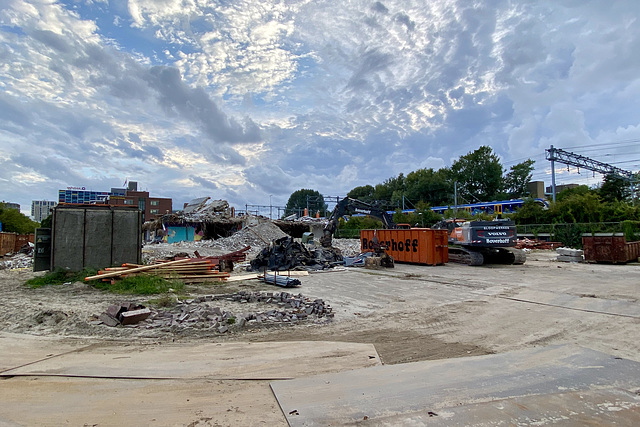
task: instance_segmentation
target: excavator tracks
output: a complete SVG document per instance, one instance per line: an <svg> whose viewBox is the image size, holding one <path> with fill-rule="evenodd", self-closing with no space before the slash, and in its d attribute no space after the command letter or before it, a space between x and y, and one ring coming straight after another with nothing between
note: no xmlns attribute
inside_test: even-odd
<svg viewBox="0 0 640 427"><path fill-rule="evenodd" d="M526 253L521 250L513 248L492 248L490 249L484 248L476 250L462 247L457 247L449 246L449 261L473 266L479 266L487 264L520 265L526 263Z"/></svg>

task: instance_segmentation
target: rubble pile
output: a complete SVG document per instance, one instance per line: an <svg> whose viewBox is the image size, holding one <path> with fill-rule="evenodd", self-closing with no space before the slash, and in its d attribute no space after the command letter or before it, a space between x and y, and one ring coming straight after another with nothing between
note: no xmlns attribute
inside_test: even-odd
<svg viewBox="0 0 640 427"><path fill-rule="evenodd" d="M515 247L517 249L532 249L549 250L553 250L563 245L561 242L552 242L536 239L530 239L525 237L523 238L519 238Z"/></svg>
<svg viewBox="0 0 640 427"><path fill-rule="evenodd" d="M126 323L117 317L126 316L127 310L121 311L122 307L134 306L134 304L126 303L110 306L107 312L101 314L96 322L111 326L119 325L149 329L161 329L177 331L189 328L204 329L212 330L218 333L224 333L233 328L238 329L253 325L291 323L323 319L328 320L334 317L331 307L321 299L312 299L305 297L301 294L296 295L286 292L239 292L234 294L216 295L208 295L180 301L170 309L162 310L157 310L145 308L135 308L130 316L139 315L139 321L135 323L131 322ZM238 314L224 310L215 304L217 300L245 304L247 309L254 308ZM275 307L264 310L263 306L268 304Z"/></svg>
<svg viewBox="0 0 640 427"><path fill-rule="evenodd" d="M579 263L584 262L584 251L579 249L575 249L566 247L561 247L556 249L557 257L557 261L566 262L577 262Z"/></svg>
<svg viewBox="0 0 640 427"><path fill-rule="evenodd" d="M361 253L361 244L360 239L332 239L332 246L340 251L343 256L355 256Z"/></svg>
<svg viewBox="0 0 640 427"><path fill-rule="evenodd" d="M258 251L262 248L269 245L272 241L283 238L288 236L279 227L270 221L265 221L255 224L246 226L239 231L235 233L230 237L218 239L213 241L208 241L211 246L230 251L238 250L246 246L250 246Z"/></svg>
<svg viewBox="0 0 640 427"><path fill-rule="evenodd" d="M329 268L342 263L342 256L339 250L335 248L321 248L311 251L305 246L290 237L283 237L272 242L272 244L265 248L251 261L250 265L252 270L259 271L265 268L269 270L286 270L297 269L316 270Z"/></svg>
<svg viewBox="0 0 640 427"><path fill-rule="evenodd" d="M0 270L7 269L7 270L16 269L29 268L33 268L33 256L28 254L22 253L17 253L10 256L6 256L0 259Z"/></svg>

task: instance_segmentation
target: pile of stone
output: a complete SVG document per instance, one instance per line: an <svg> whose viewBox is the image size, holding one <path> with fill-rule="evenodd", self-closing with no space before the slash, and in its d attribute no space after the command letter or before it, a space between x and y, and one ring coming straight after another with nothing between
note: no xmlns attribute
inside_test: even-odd
<svg viewBox="0 0 640 427"><path fill-rule="evenodd" d="M355 256L361 253L361 243L359 239L335 239L335 237L332 241L332 246L340 251L343 256Z"/></svg>
<svg viewBox="0 0 640 427"><path fill-rule="evenodd" d="M258 222L248 225L243 228L229 237L208 241L210 246L230 251L234 251L250 245L257 252L275 240L288 236L276 225L270 221L258 221Z"/></svg>
<svg viewBox="0 0 640 427"><path fill-rule="evenodd" d="M579 263L584 261L584 251L582 250L565 247L561 247L556 249L557 257L557 261L566 262L579 262Z"/></svg>
<svg viewBox="0 0 640 427"><path fill-rule="evenodd" d="M272 324L297 323L308 321L329 320L333 318L332 308L321 299L310 299L300 294L295 295L287 292L239 292L234 294L216 295L208 295L177 302L172 308L161 310L149 309L149 315L136 324L122 322L116 323L103 321L105 312L100 316L98 322L110 326L126 325L126 327L133 327L177 332L186 329L204 329L219 333L224 333L234 329L239 329L250 326L256 326ZM222 302L241 304L245 306L245 312L236 314L220 307ZM263 307L270 304L272 308ZM115 310L116 305L109 309Z"/></svg>
<svg viewBox="0 0 640 427"><path fill-rule="evenodd" d="M136 324L148 318L152 312L147 308L142 305L129 302L109 306L107 310L99 316L99 320L107 326L128 325Z"/></svg>
<svg viewBox="0 0 640 427"><path fill-rule="evenodd" d="M33 268L33 256L28 254L22 253L17 253L12 255L4 257L0 259L0 270L6 269L9 270L16 269Z"/></svg>

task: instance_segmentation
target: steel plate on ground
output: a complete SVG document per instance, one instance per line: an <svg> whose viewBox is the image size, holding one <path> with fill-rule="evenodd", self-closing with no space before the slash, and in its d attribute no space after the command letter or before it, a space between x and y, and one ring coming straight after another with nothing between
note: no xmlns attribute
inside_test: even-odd
<svg viewBox="0 0 640 427"><path fill-rule="evenodd" d="M617 388L628 391L640 389L640 363L575 346L553 346L493 355L383 366L293 380L271 382L271 387L291 426L330 425L342 425L366 420L374 424L376 419L388 421L391 426L413 413L426 412L437 413L444 408L530 396L546 395L599 388ZM518 416L504 412L500 419L508 422Z"/></svg>

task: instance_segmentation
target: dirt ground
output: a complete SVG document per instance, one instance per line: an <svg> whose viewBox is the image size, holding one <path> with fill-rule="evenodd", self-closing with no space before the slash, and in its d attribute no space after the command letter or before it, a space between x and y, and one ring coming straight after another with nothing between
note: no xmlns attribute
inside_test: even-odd
<svg viewBox="0 0 640 427"><path fill-rule="evenodd" d="M302 279L302 286L292 291L311 298L321 298L334 309L335 318L274 325L247 324L220 335L215 329L177 330L122 327L108 327L95 320L109 305L127 300L149 305L149 297L129 297L101 292L84 283L76 283L33 289L24 286L25 281L37 274L27 270L0 270L0 329L5 332L70 339L89 342L115 340L138 344L164 342L181 343L245 341L252 342L295 341L338 341L374 344L383 363L389 364L497 353L545 345L572 343L640 362L640 265L571 264L558 262L553 251L533 251L523 266L494 266L472 267L450 263L444 266L428 266L397 264L395 269L375 270L354 268L314 273ZM254 280L218 285L189 286L186 290L190 297L243 290L277 292L283 289ZM224 309L242 311L238 303L224 302Z"/></svg>

